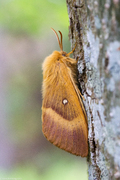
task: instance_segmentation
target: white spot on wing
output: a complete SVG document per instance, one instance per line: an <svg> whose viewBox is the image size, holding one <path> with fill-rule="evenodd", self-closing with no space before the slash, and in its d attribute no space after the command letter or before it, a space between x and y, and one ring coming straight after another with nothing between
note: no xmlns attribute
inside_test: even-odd
<svg viewBox="0 0 120 180"><path fill-rule="evenodd" d="M64 105L68 103L68 100L67 99L63 99L63 101L62 101Z"/></svg>

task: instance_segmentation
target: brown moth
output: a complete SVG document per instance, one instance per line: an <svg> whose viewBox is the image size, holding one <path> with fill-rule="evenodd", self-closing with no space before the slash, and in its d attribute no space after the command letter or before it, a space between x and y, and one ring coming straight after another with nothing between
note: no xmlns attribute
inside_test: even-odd
<svg viewBox="0 0 120 180"><path fill-rule="evenodd" d="M59 30L60 36L60 40L58 35L54 29L52 29L55 33L60 47L60 51L55 51L49 56L45 59L42 66L43 72L43 80L42 93L43 97L42 108L42 129L43 133L48 140L56 146L66 151L76 155L84 157L88 155L88 137L87 118L86 114L81 98L81 94L78 88L77 83L77 61L69 57L70 54L73 53L74 49L71 52L67 53L63 51L62 38L62 34Z"/></svg>

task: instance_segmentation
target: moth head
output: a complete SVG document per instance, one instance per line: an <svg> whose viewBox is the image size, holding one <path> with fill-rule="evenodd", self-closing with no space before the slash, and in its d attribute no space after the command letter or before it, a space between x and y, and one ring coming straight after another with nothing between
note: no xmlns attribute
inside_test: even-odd
<svg viewBox="0 0 120 180"><path fill-rule="evenodd" d="M62 41L63 39L61 31L58 31L60 35L60 40L59 37L56 31L52 28L51 28L55 34L57 38L59 45L60 49L60 53L62 56L69 57L71 53L72 54L73 53L76 47L76 44L73 50L71 52L67 53L64 51L63 50L63 45Z"/></svg>

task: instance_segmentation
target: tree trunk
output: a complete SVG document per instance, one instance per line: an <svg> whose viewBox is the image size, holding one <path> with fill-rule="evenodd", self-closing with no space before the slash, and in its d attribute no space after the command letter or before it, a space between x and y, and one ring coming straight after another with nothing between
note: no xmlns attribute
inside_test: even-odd
<svg viewBox="0 0 120 180"><path fill-rule="evenodd" d="M89 0L66 0L68 9L69 20L70 24L69 29L69 37L73 48L76 42L77 46L74 53L74 58L79 58L78 65L79 74L78 78L80 85L81 91L85 98L84 104L87 113L88 121L88 127L89 131L88 135L89 141L89 152L88 163L89 167L88 171L89 175L89 180L107 180L120 179L120 113L120 47L120 0L95 0L97 1Z"/></svg>

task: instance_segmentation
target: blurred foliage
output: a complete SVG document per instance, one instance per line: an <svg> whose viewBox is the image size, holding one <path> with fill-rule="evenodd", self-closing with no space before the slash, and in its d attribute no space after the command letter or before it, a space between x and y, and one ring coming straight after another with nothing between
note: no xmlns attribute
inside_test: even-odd
<svg viewBox="0 0 120 180"><path fill-rule="evenodd" d="M42 155L42 159L37 157L39 162L41 162L41 168L32 164L27 164L27 163L24 165L18 166L11 171L9 171L8 170L7 175L5 171L0 171L0 177L4 179L10 177L17 180L17 178L28 180L68 180L87 180L88 178L86 173L87 169L87 166L85 162L82 158L76 158L75 157L76 161L74 161L74 158L69 158L70 156L63 157L65 158L60 158L55 154L52 156L48 158L50 162L49 161L49 165L46 166L46 158L43 153ZM78 162L81 161L81 163ZM54 155L54 159L53 157Z"/></svg>
<svg viewBox="0 0 120 180"><path fill-rule="evenodd" d="M87 179L87 165L84 159L72 155L51 145L42 135L41 110L42 96L41 98L42 71L41 64L44 58L54 50L59 49L57 41L54 34L50 29L52 27L56 30L61 30L64 38L64 51L70 51L68 37L68 29L69 23L66 4L65 0L11 0L0 0L0 35L1 39L0 43L0 47L2 47L0 54L0 65L4 72L0 77L4 78L2 86L6 90L3 105L3 111L5 119L0 119L0 122L3 122L4 127L2 127L4 130L2 136L2 147L0 150L3 154L0 157L0 178L19 178L29 180L55 180L53 179L62 180L72 180Z"/></svg>
<svg viewBox="0 0 120 180"><path fill-rule="evenodd" d="M0 7L0 24L10 31L19 34L37 34L41 32L43 27L44 27L47 29L51 27L52 26L50 25L55 26L59 23L59 26L66 27L68 27L68 23L67 10L65 3L65 0L57 0L59 1L53 0L27 0L1 0Z"/></svg>
<svg viewBox="0 0 120 180"><path fill-rule="evenodd" d="M13 76L9 84L9 97L8 101L9 111L11 115L10 117L12 126L14 128L14 132L13 137L15 133L16 135L14 139L15 141L20 143L20 141L28 142L28 141L31 136L31 141L33 136L34 139L35 133L39 132L40 135L41 123L41 85L42 77L41 70L41 66L35 66L35 62L31 63L29 61L29 65L20 73L17 73L16 76ZM27 134L26 132L27 129Z"/></svg>

